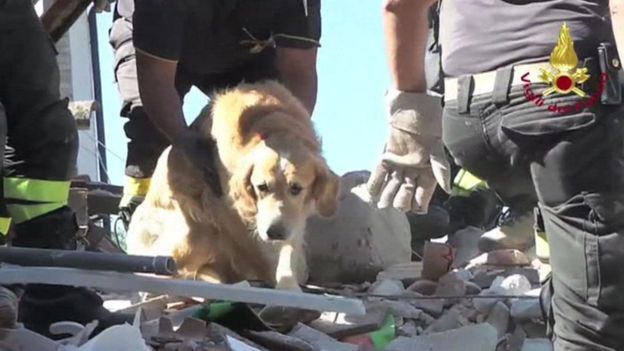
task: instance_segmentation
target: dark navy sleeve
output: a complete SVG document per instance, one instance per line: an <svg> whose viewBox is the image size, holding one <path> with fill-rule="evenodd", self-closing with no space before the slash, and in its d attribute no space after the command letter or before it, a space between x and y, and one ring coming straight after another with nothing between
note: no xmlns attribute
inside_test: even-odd
<svg viewBox="0 0 624 351"><path fill-rule="evenodd" d="M180 57L183 43L184 29L184 25L186 17L185 5L183 0L135 0L135 8L133 16L133 37L134 45L137 50L149 55L162 59L173 61L178 61Z"/></svg>
<svg viewBox="0 0 624 351"><path fill-rule="evenodd" d="M274 34L276 45L280 47L303 48L310 48L320 46L321 29L321 0L284 0L284 5L280 14L277 19L276 30ZM304 5L307 1L307 12Z"/></svg>

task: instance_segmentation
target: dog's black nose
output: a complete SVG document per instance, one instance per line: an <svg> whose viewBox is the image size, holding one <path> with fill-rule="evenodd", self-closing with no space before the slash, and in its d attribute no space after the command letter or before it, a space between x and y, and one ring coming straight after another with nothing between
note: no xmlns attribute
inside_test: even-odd
<svg viewBox="0 0 624 351"><path fill-rule="evenodd" d="M285 238L286 230L284 226L280 223L274 223L269 226L269 227L267 231L267 235L270 240L282 240Z"/></svg>

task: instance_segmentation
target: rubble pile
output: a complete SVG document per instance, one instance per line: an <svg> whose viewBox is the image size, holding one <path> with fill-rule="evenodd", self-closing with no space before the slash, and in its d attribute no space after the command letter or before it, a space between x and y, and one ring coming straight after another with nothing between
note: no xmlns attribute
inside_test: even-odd
<svg viewBox="0 0 624 351"><path fill-rule="evenodd" d="M62 328L66 333L73 328L73 337L59 341L54 341L25 330L15 323L15 301L2 294L6 303L0 306L0 311L9 311L2 316L4 320L0 345L8 350L18 350L17 345L33 345L36 339L39 351L66 350L88 351L92 350L221 351L264 351L268 350L299 351L416 351L420 350L471 351L544 351L553 349L546 336L539 298L539 275L524 253L514 250L500 250L478 256L461 267L453 268L454 249L447 244L426 243L424 261L393 265L378 273L376 281L347 285L336 284L332 287L306 286L306 292L326 293L361 299L366 308L366 315L359 315L214 301L204 301L163 295L129 307L123 311L136 313L135 324L113 327L88 340L94 326L75 326Z"/></svg>
<svg viewBox="0 0 624 351"><path fill-rule="evenodd" d="M0 291L0 350L79 351L111 350L120 351L426 351L547 351L553 349L548 339L540 299L540 284L548 267L528 253L510 249L481 253L476 244L483 230L469 226L444 239L424 243L421 261L412 261L410 226L404 215L392 209L379 210L368 205L362 187L369 173L353 172L344 176L338 217L327 220L313 219L309 222L308 243L312 253L309 258L311 283L303 288L305 294L279 292L274 290L246 291L255 282L245 282L232 286L231 294L204 299L159 294L148 299L117 310L135 315L134 323L109 328L93 337L97 322L85 326L64 322L51 328L52 334L63 334L66 338L55 341L29 331L16 322L17 299L9 290ZM365 314L336 312L340 300ZM143 281L166 291L168 283L159 278L157 284L142 277ZM202 281L182 284L187 288L192 285L196 292L203 290ZM332 301L319 301L322 296ZM246 294L246 300L236 298ZM233 301L223 301L224 296Z"/></svg>

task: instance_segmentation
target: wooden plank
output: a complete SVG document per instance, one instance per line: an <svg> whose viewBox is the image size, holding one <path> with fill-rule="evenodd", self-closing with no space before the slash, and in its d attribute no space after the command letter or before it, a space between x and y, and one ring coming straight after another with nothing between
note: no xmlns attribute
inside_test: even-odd
<svg viewBox="0 0 624 351"><path fill-rule="evenodd" d="M56 0L46 12L41 17L42 24L51 37L56 43L69 29L93 1L94 0Z"/></svg>
<svg viewBox="0 0 624 351"><path fill-rule="evenodd" d="M365 308L362 301L338 296L326 296L280 290L208 283L206 282L165 278L148 275L130 274L114 272L96 271L67 268L39 267L7 267L3 266L0 270L0 284L22 284L35 283L90 287L110 291L136 291L211 299L306 309L313 310L342 312L354 315L365 315Z"/></svg>

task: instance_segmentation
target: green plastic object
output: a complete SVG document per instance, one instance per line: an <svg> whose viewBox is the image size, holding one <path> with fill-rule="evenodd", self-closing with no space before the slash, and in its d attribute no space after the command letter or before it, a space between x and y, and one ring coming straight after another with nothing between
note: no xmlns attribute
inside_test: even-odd
<svg viewBox="0 0 624 351"><path fill-rule="evenodd" d="M383 350L390 342L396 338L396 328L394 316L390 313L386 318L385 322L383 327L373 332L370 332L369 335L374 345L377 350Z"/></svg>
<svg viewBox="0 0 624 351"><path fill-rule="evenodd" d="M214 321L220 319L228 313L233 310L232 303L228 302L215 302L217 303L212 303L202 308L194 313L192 317L207 321Z"/></svg>

